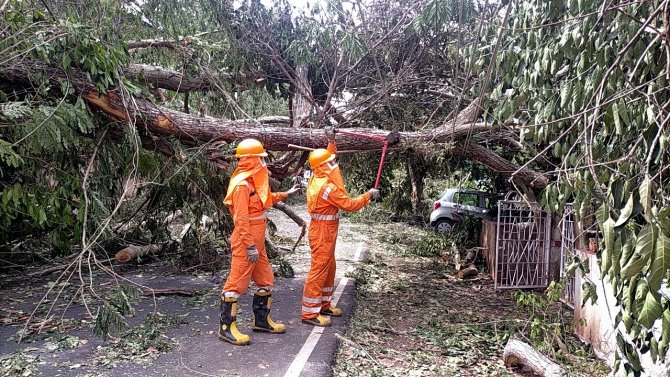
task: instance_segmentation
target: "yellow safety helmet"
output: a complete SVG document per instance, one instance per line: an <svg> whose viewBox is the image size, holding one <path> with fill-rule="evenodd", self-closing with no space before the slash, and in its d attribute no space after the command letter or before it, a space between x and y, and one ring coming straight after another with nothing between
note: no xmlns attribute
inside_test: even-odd
<svg viewBox="0 0 670 377"><path fill-rule="evenodd" d="M266 158L267 154L263 146L259 140L249 138L241 141L238 145L236 149L236 157L240 158L243 157L257 156Z"/></svg>
<svg viewBox="0 0 670 377"><path fill-rule="evenodd" d="M314 169L320 165L327 162L331 161L336 158L336 155L330 152L326 149L320 148L322 149L316 149L310 152L308 160L311 168Z"/></svg>

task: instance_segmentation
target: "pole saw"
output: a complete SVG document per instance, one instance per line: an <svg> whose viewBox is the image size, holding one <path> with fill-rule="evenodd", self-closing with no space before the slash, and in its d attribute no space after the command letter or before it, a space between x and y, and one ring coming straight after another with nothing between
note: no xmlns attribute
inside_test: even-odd
<svg viewBox="0 0 670 377"><path fill-rule="evenodd" d="M387 150L389 143L394 144L398 142L400 138L398 132L395 130L391 131L387 136L382 136L362 134L354 132L333 128L334 132L355 137L376 140L382 143L382 153L374 186L375 189L378 189L380 179L382 170L384 163Z"/></svg>

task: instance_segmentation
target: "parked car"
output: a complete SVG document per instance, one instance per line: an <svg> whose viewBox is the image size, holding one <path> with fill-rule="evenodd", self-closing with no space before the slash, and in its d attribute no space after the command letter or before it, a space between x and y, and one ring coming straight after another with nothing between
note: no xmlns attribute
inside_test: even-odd
<svg viewBox="0 0 670 377"><path fill-rule="evenodd" d="M456 224L463 220L467 216L472 216L476 218L488 218L496 212L493 210L499 196L479 191L450 188L444 191L438 200L434 202L434 209L430 216L430 224L438 233L447 234L451 232Z"/></svg>

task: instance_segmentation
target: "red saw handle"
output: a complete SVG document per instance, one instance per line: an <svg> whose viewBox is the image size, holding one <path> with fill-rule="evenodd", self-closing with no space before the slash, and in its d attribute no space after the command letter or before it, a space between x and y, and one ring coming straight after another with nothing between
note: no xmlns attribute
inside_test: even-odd
<svg viewBox="0 0 670 377"><path fill-rule="evenodd" d="M377 175L374 187L376 189L378 189L378 187L384 162L388 144L389 143L385 140L383 145L381 158L380 161Z"/></svg>
<svg viewBox="0 0 670 377"><path fill-rule="evenodd" d="M376 180L374 186L375 189L378 189L380 179L383 166L388 145L388 141L385 137L381 136L362 134L352 132L348 131L343 131L339 129L334 129L335 132L356 137L365 138L371 139L383 142L382 154L379 165Z"/></svg>

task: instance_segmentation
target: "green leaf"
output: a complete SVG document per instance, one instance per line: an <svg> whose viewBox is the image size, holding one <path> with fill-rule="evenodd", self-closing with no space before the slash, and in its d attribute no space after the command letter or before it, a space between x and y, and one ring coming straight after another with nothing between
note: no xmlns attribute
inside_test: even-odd
<svg viewBox="0 0 670 377"><path fill-rule="evenodd" d="M601 268L604 276L608 272L612 264L612 256L614 245L615 239L614 226L614 222L610 217L603 223L602 231L605 243L605 247L602 253L601 258Z"/></svg>
<svg viewBox="0 0 670 377"><path fill-rule="evenodd" d="M651 291L647 292L645 300L641 310L638 316L638 322L642 324L646 329L651 329L655 321L661 317L663 313L663 309L659 300L658 295Z"/></svg>
<svg viewBox="0 0 670 377"><path fill-rule="evenodd" d="M650 341L650 355L652 359L653 363L656 363L658 356L658 342L656 338L652 336L652 337Z"/></svg>
<svg viewBox="0 0 670 377"><path fill-rule="evenodd" d="M572 90L572 85L568 83L564 83L562 87L560 93L560 107L563 108L569 103L570 97Z"/></svg>
<svg viewBox="0 0 670 377"><path fill-rule="evenodd" d="M598 224L601 228L602 229L604 223L609 217L609 211L606 203L603 203L598 209L596 212L596 217Z"/></svg>
<svg viewBox="0 0 670 377"><path fill-rule="evenodd" d="M635 289L634 295L634 299L632 302L632 306L631 308L634 314L634 316L639 318L639 315L644 308L644 304L646 297L649 292L649 287L648 283L646 279L640 279Z"/></svg>
<svg viewBox="0 0 670 377"><path fill-rule="evenodd" d="M646 265L646 259L643 257L635 254L621 270L621 275L622 275L629 279L642 272L643 269Z"/></svg>
<svg viewBox="0 0 670 377"><path fill-rule="evenodd" d="M634 196L635 195L631 194L624 208L623 208L619 217L614 225L614 227L618 227L625 224L628 220L633 211L634 205Z"/></svg>
<svg viewBox="0 0 670 377"><path fill-rule="evenodd" d="M610 276L610 281L613 281L616 277L620 276L621 270L621 264L622 248L623 250L621 238L622 237L618 237L615 242L611 256L612 260L612 267L610 271L611 275Z"/></svg>
<svg viewBox="0 0 670 377"><path fill-rule="evenodd" d="M670 343L670 311L666 309L663 313L662 322L661 338L659 344L659 355L664 356L668 350L668 346Z"/></svg>
<svg viewBox="0 0 670 377"><path fill-rule="evenodd" d="M592 282L586 281L582 284L583 295L582 293L582 305L583 307L590 298L591 301L591 306L595 304L597 300L597 290L596 286Z"/></svg>
<svg viewBox="0 0 670 377"><path fill-rule="evenodd" d="M621 133L618 131L623 128L620 115L619 110L617 103L613 103L612 108L613 114L613 118L616 132L617 134Z"/></svg>
<svg viewBox="0 0 670 377"><path fill-rule="evenodd" d="M648 256L652 253L654 249L654 245L657 231L655 227L650 224L646 224L642 229L638 235L636 241L635 254L644 257Z"/></svg>
<svg viewBox="0 0 670 377"><path fill-rule="evenodd" d="M628 238L623 245L622 254L620 258L620 264L622 267L626 265L629 261L632 255L633 255L634 245L634 239L632 238Z"/></svg>
<svg viewBox="0 0 670 377"><path fill-rule="evenodd" d="M650 223L652 222L653 215L652 211L651 196L651 183L649 175L645 174L645 177L639 188L640 201L643 208L643 215L646 221Z"/></svg>
<svg viewBox="0 0 670 377"><path fill-rule="evenodd" d="M666 276L666 273L670 267L670 238L665 235L660 231L659 234L655 249L654 257L651 262L650 272L648 280L649 280L650 289L655 292L659 291L663 280Z"/></svg>

